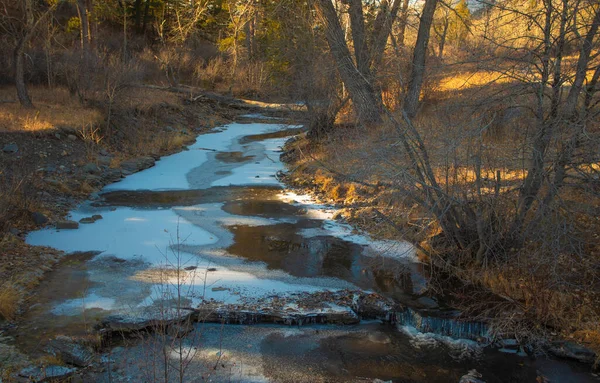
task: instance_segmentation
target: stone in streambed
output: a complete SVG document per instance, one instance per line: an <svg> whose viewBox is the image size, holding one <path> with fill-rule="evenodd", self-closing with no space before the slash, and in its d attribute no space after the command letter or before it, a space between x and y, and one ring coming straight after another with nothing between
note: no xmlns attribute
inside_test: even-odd
<svg viewBox="0 0 600 383"><path fill-rule="evenodd" d="M19 372L19 376L29 379L29 381L34 382L52 382L65 380L76 372L76 369L63 366L53 365L42 367L29 367L24 369Z"/></svg>
<svg viewBox="0 0 600 383"><path fill-rule="evenodd" d="M77 342L71 338L66 336L59 336L50 341L48 347L50 352L58 356L63 362L79 367L86 367L92 362L94 355L91 349Z"/></svg>
<svg viewBox="0 0 600 383"><path fill-rule="evenodd" d="M97 328L102 334L121 333L129 333L144 330L158 330L167 328L170 325L189 322L191 317L194 312L193 310L181 308L179 309L164 307L150 307L138 315L112 315L105 318L98 324Z"/></svg>
<svg viewBox="0 0 600 383"><path fill-rule="evenodd" d="M90 217L85 217L79 220L79 223L86 224L90 224L94 223L98 220L102 219L103 217L100 215L94 215Z"/></svg>
<svg viewBox="0 0 600 383"><path fill-rule="evenodd" d="M265 303L261 305L248 304L244 305L212 303L202 304L198 309L198 317L200 322L216 323L251 324L266 323L270 323L290 325L298 325L316 323L341 324L346 325L359 323L360 319L356 313L350 308L333 304L325 304L320 308L311 308L307 309L301 308L294 304L285 305L280 307L273 307L269 304Z"/></svg>
<svg viewBox="0 0 600 383"><path fill-rule="evenodd" d="M550 353L558 357L576 360L580 362L590 364L595 362L596 358L596 354L591 350L581 345L577 344L573 342L565 341L556 341L551 344L549 348Z"/></svg>
<svg viewBox="0 0 600 383"><path fill-rule="evenodd" d="M435 309L439 307L439 306L436 300L430 297L423 296L423 297L418 298L416 301L417 304L423 308L428 309Z"/></svg>
<svg viewBox="0 0 600 383"><path fill-rule="evenodd" d="M61 221L57 221L55 226L56 226L57 229L78 229L79 227L79 223L75 221L69 220L65 220Z"/></svg>
<svg viewBox="0 0 600 383"><path fill-rule="evenodd" d="M109 183L115 182L120 180L123 176L121 169L107 169L101 176L103 180Z"/></svg>
<svg viewBox="0 0 600 383"><path fill-rule="evenodd" d="M460 378L459 383L485 383L485 381L481 380L482 374L477 371L478 370L472 369L474 370L471 370Z"/></svg>
<svg viewBox="0 0 600 383"><path fill-rule="evenodd" d="M121 168L124 175L132 174L151 167L156 163L154 157L144 156L125 161L121 163Z"/></svg>
<svg viewBox="0 0 600 383"><path fill-rule="evenodd" d="M45 224L49 221L47 217L43 214L39 212L32 212L31 215L32 220L33 220L36 225L41 225Z"/></svg>

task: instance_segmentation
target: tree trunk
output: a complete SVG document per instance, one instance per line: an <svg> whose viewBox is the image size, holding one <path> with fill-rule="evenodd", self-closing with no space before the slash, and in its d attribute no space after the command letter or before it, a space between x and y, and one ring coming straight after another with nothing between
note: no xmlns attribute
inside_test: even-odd
<svg viewBox="0 0 600 383"><path fill-rule="evenodd" d="M441 33L437 33L440 39L439 44L438 57L441 61L443 59L443 55L447 36L447 32L449 27L449 23L447 19L444 22L443 29Z"/></svg>
<svg viewBox="0 0 600 383"><path fill-rule="evenodd" d="M14 52L15 58L15 83L17 91L17 95L20 103L22 107L27 108L33 108L33 105L29 95L25 81L24 55L24 51L25 45L28 39L27 35L22 38L18 42Z"/></svg>
<svg viewBox="0 0 600 383"><path fill-rule="evenodd" d="M380 66L388 39L392 31L393 23L397 16L400 4L402 0L395 0L390 8L386 1L381 1L381 10L377 17L377 19L375 31L371 46L371 69L374 77L377 69Z"/></svg>
<svg viewBox="0 0 600 383"><path fill-rule="evenodd" d="M370 62L365 30L364 25L364 18L362 6L362 0L348 0L349 8L348 13L349 11L352 37L354 48L356 64L358 70L361 75L367 79L367 81L372 82L372 78L369 67L369 62Z"/></svg>
<svg viewBox="0 0 600 383"><path fill-rule="evenodd" d="M416 114L418 109L420 94L425 72L425 64L427 53L431 27L438 0L426 0L420 21L416 44L414 50L411 75L409 81L408 90L404 100L403 108L407 116L412 119Z"/></svg>
<svg viewBox="0 0 600 383"><path fill-rule="evenodd" d="M327 41L341 78L347 90L352 101L355 112L360 123L366 126L377 124L382 122L382 109L381 104L376 97L372 83L362 75L354 64L349 50L344 37L344 33L340 24L337 13L330 0L315 0L316 7L319 15L325 27Z"/></svg>
<svg viewBox="0 0 600 383"><path fill-rule="evenodd" d="M576 111L577 102L585 80L590 56L593 46L592 44L600 26L600 7L598 7L589 30L583 42L578 60L575 79L565 103L565 114L571 115Z"/></svg>
<svg viewBox="0 0 600 383"><path fill-rule="evenodd" d="M141 32L142 22L142 0L135 0L134 5L134 11L135 17L134 21L135 25L135 29L138 33Z"/></svg>
<svg viewBox="0 0 600 383"><path fill-rule="evenodd" d="M32 108L33 106L31 99L28 93L25 81L25 66L24 59L25 47L42 21L44 21L52 12L56 6L56 4L54 4L41 16L37 20L34 20L33 7L33 0L26 0L25 3L26 18L25 35L20 38L17 42L14 52L15 78L15 82L18 98L21 105L26 108Z"/></svg>
<svg viewBox="0 0 600 383"><path fill-rule="evenodd" d="M86 0L77 0L77 6L79 13L81 24L81 40L82 48L85 53L89 52L90 41L89 32L89 24L87 3Z"/></svg>
<svg viewBox="0 0 600 383"><path fill-rule="evenodd" d="M147 25L148 16L149 14L150 4L151 0L146 0L145 5L143 18L142 23L142 33L145 33Z"/></svg>
<svg viewBox="0 0 600 383"><path fill-rule="evenodd" d="M397 39L397 42L399 46L404 46L405 34L408 18L408 14L409 0L402 0L403 1L399 25L399 31ZM396 0L396 1L400 1L401 0Z"/></svg>

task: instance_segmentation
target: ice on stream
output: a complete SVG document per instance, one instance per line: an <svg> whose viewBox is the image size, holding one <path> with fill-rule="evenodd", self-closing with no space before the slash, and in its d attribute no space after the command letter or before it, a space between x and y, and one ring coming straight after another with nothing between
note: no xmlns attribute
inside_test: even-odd
<svg viewBox="0 0 600 383"><path fill-rule="evenodd" d="M213 182L211 186L251 185L282 185L275 177L277 173L284 170L286 166L278 159L281 153L281 149L289 138L268 139L260 142L264 147L265 158L259 161L245 164L234 169L230 175Z"/></svg>
<svg viewBox="0 0 600 383"><path fill-rule="evenodd" d="M199 135L193 145L189 146L187 150L161 158L153 167L131 175L118 182L106 186L103 191L122 190L163 190L188 189L189 185L186 176L190 171L207 161L207 152L213 151L224 151L239 138L243 136L268 133L292 127L288 125L254 123L248 124L233 123L223 127L223 129L218 131ZM242 184L240 181L234 184ZM276 161L280 163L277 156Z"/></svg>
<svg viewBox="0 0 600 383"><path fill-rule="evenodd" d="M95 208L85 204L70 213L69 218L76 221L94 214L101 214L104 218L92 224L81 224L78 230L59 230L48 228L31 233L27 238L28 244L50 246L66 252L99 251L103 252L88 264L88 273L92 286L85 296L57 303L53 310L54 314L75 315L83 309L95 308L110 311L130 311L183 294L190 305L196 305L203 301L212 299L229 303L271 295L352 288L351 284L331 278L295 278L280 270L271 270L259 263L230 268L231 260L223 249L230 245L233 238L222 226L236 224L269 225L286 221L278 219L228 215L218 208L219 213L214 217L205 216L216 210L206 210L207 205L169 209ZM216 132L200 135L189 150L163 158L153 167L127 177L119 182L105 187L103 191L189 189L188 173L208 161L207 153L261 147L264 155L233 168L230 174L223 175L203 187L238 185L282 185L274 176L285 167L279 159L280 151L287 138L272 138L245 144L239 140L245 136L263 134L292 128L296 126L272 124L241 124L233 123ZM302 205L307 211L306 217L323 221L323 228L306 230L300 234L307 236L324 235L335 236L351 242L364 245L367 252L411 259L414 252L411 246L394 242L374 241L366 236L353 232L351 227L332 220L334 210L318 204L309 197L290 193L280 194L281 201ZM204 258L197 252L187 252L180 249L204 249L212 257ZM112 259L121 260L124 264L110 265ZM393 246L400 246L395 251L389 251ZM137 266L125 271L134 262Z"/></svg>

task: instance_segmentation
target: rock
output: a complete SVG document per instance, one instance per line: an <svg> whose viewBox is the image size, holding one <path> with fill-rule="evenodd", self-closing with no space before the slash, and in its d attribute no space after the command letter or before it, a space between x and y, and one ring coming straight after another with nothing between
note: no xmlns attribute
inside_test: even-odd
<svg viewBox="0 0 600 383"><path fill-rule="evenodd" d="M102 156L110 156L110 154L106 149L102 148L97 152Z"/></svg>
<svg viewBox="0 0 600 383"><path fill-rule="evenodd" d="M93 359L94 355L93 351L89 348L77 342L71 338L66 336L57 336L55 339L50 341L48 345L50 351L61 358L65 363L79 367L85 367L89 365Z"/></svg>
<svg viewBox="0 0 600 383"><path fill-rule="evenodd" d="M417 299L416 302L419 305L423 308L428 309L434 309L439 307L438 303L433 298L424 296Z"/></svg>
<svg viewBox="0 0 600 383"><path fill-rule="evenodd" d="M21 368L31 365L31 362L27 356L23 354L17 349L15 345L10 345L3 342L8 341L8 337L4 336L0 336L0 378L3 376L2 372L9 370L9 369L14 371Z"/></svg>
<svg viewBox="0 0 600 383"><path fill-rule="evenodd" d="M55 135L53 135L57 138L56 139L60 140L61 138L61 137L60 133L55 133Z"/></svg>
<svg viewBox="0 0 600 383"><path fill-rule="evenodd" d="M189 322L194 311L182 308L178 310L161 307L149 307L144 312L139 315L111 315L103 319L97 326L100 332L104 334L119 333L127 333L145 330L152 330L163 329L170 325L180 323Z"/></svg>
<svg viewBox="0 0 600 383"><path fill-rule="evenodd" d="M19 376L27 378L33 382L48 382L59 381L68 378L76 372L76 369L62 366L52 365L44 367L29 367L24 369L19 372Z"/></svg>
<svg viewBox="0 0 600 383"><path fill-rule="evenodd" d="M356 313L348 307L325 303L319 308L301 308L294 304L290 303L279 307L274 307L270 302L262 302L262 304L245 304L239 305L233 304L211 303L206 303L200 306L198 310L198 315L199 321L214 323L233 323L246 324L269 323L291 325L298 325L318 323L339 324L347 325L359 323L360 319Z"/></svg>
<svg viewBox="0 0 600 383"><path fill-rule="evenodd" d="M214 292L218 292L227 291L230 289L223 287L213 287L211 290Z"/></svg>
<svg viewBox="0 0 600 383"><path fill-rule="evenodd" d="M50 178L44 178L44 181L47 185L60 191L63 191L66 187L66 185L62 182L58 180Z"/></svg>
<svg viewBox="0 0 600 383"><path fill-rule="evenodd" d="M549 348L550 353L558 357L571 359L590 364L595 362L596 358L596 354L591 350L581 345L577 344L573 342L565 341L556 341L551 344Z"/></svg>
<svg viewBox="0 0 600 383"><path fill-rule="evenodd" d="M49 165L44 168L43 167L43 171L47 173L51 173L56 172L57 169L56 166L52 165Z"/></svg>
<svg viewBox="0 0 600 383"><path fill-rule="evenodd" d="M96 174L100 173L100 169L96 164L92 163L87 163L80 169L85 173Z"/></svg>
<svg viewBox="0 0 600 383"><path fill-rule="evenodd" d="M18 229L14 228L11 228L7 231L9 231L9 233L15 236L19 236L21 233L22 232Z"/></svg>
<svg viewBox="0 0 600 383"><path fill-rule="evenodd" d="M354 298L353 307L354 311L363 319L376 319L388 321L391 319L392 314L398 309L394 303L378 294L374 293L366 293L362 292L358 294L355 294Z"/></svg>
<svg viewBox="0 0 600 383"><path fill-rule="evenodd" d="M70 141L76 141L77 139L77 137L76 136L72 134L68 134L67 137Z"/></svg>
<svg viewBox="0 0 600 383"><path fill-rule="evenodd" d="M69 155L69 153L65 150L64 149L61 153L61 156L65 157Z"/></svg>
<svg viewBox="0 0 600 383"><path fill-rule="evenodd" d="M86 174L84 178L84 181L88 184L93 187L99 187L103 186L103 180L101 176L92 174Z"/></svg>
<svg viewBox="0 0 600 383"><path fill-rule="evenodd" d="M486 382L480 379L478 379L482 377L482 375L475 369L471 370L460 378L459 383L484 383Z"/></svg>
<svg viewBox="0 0 600 383"><path fill-rule="evenodd" d="M121 169L124 174L132 174L148 168L154 166L155 162L154 158L147 156L143 156L145 157L140 157L125 161L121 163Z"/></svg>
<svg viewBox="0 0 600 383"><path fill-rule="evenodd" d="M79 227L79 223L75 221L69 220L65 220L61 221L57 221L55 226L56 226L57 229L78 229Z"/></svg>
<svg viewBox="0 0 600 383"><path fill-rule="evenodd" d="M90 217L85 217L79 220L79 223L86 224L90 224L95 222L103 218L101 215L94 215Z"/></svg>
<svg viewBox="0 0 600 383"><path fill-rule="evenodd" d="M97 158L97 161L99 165L104 166L110 166L112 162L112 157L99 155Z"/></svg>
<svg viewBox="0 0 600 383"><path fill-rule="evenodd" d="M118 181L122 178L122 173L121 169L107 169L101 176L105 182L110 183Z"/></svg>
<svg viewBox="0 0 600 383"><path fill-rule="evenodd" d="M32 212L31 215L32 220L33 220L36 225L42 225L46 224L49 220L45 215L39 212Z"/></svg>
<svg viewBox="0 0 600 383"><path fill-rule="evenodd" d="M8 144L3 147L3 152L9 154L13 154L17 152L18 152L18 146L14 143L10 143L12 144Z"/></svg>

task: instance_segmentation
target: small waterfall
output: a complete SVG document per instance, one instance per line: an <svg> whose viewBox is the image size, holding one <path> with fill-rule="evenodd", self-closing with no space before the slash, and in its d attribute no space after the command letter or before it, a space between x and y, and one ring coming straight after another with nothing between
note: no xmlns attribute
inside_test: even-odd
<svg viewBox="0 0 600 383"><path fill-rule="evenodd" d="M403 311L396 313L396 323L400 325L411 326L424 333L432 333L447 336L458 339L467 339L480 341L483 340L489 340L488 326L484 322L462 321L453 317L428 316L408 308Z"/></svg>

